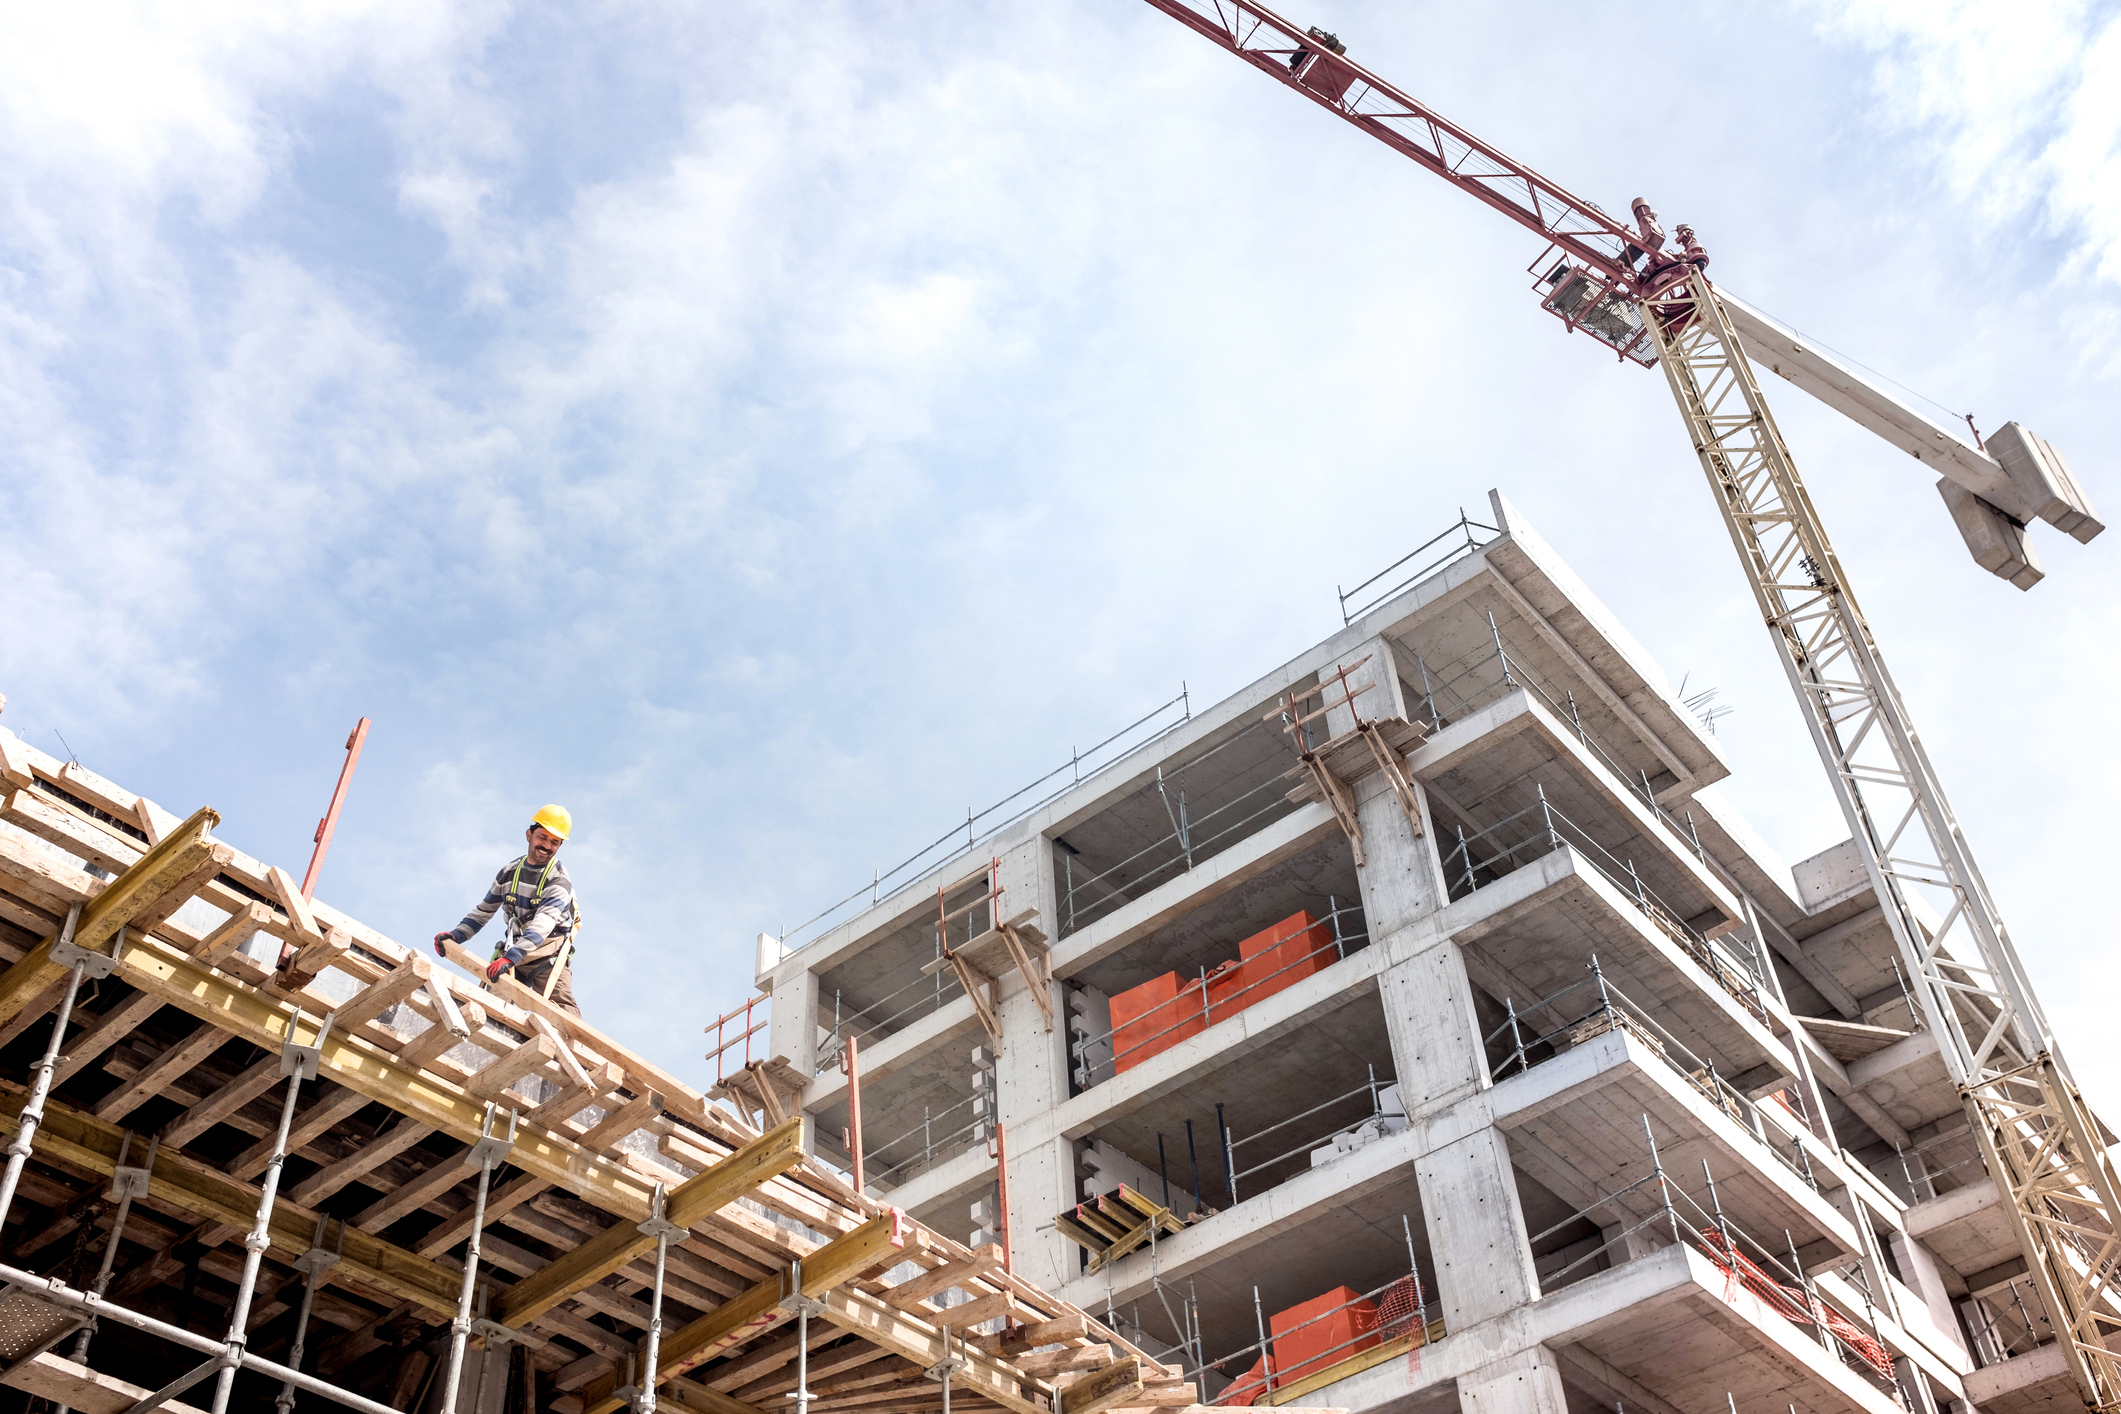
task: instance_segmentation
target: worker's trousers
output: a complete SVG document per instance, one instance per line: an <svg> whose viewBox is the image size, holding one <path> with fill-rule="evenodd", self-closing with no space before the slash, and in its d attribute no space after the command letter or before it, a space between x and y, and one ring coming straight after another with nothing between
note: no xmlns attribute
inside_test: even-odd
<svg viewBox="0 0 2121 1414"><path fill-rule="evenodd" d="M532 991L544 995L556 959L549 957L523 963L512 970L511 975L516 982ZM553 984L549 999L555 1004L579 1016L580 1012L572 989L571 962L560 970L557 982Z"/></svg>

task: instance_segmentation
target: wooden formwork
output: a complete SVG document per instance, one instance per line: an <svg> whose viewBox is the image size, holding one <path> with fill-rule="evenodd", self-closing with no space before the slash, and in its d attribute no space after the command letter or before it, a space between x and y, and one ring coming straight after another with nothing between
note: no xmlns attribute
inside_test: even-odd
<svg viewBox="0 0 2121 1414"><path fill-rule="evenodd" d="M502 1408L608 1414L639 1398L654 1279L653 1208L671 1224L656 1383L662 1403L705 1414L755 1414L787 1405L797 1381L796 1295L813 1300L807 1369L812 1411L927 1411L943 1404L931 1367L953 1360L952 1407L1049 1414L1194 1405L1195 1388L1086 1314L1005 1271L997 1248L970 1250L863 1196L808 1157L807 1119L800 1112L763 1132L605 1035L505 978L492 989L298 891L289 875L214 840L210 810L182 820L95 774L0 732L0 1127L17 1134L76 957L117 958L80 989L0 1247L6 1265L81 1289L114 1239L120 1170L152 1166L115 1242L108 1302L221 1340L226 1333L289 1084L297 1096L247 1332L249 1351L282 1360L293 1345L308 1268L317 1268L303 1369L395 1408L434 1408L437 1353L457 1312L484 1130L515 1130L487 1183L473 1347L491 1342L509 1383ZM83 1370L57 1350L18 1360L0 1380L82 1409L117 1411L199 1359L105 1322ZM315 1051L315 1079L289 1081L282 1065L289 1043ZM275 1387L244 1375L233 1407L263 1409ZM98 1364L97 1349L123 1349L130 1369ZM244 946L262 933L286 948Z"/></svg>

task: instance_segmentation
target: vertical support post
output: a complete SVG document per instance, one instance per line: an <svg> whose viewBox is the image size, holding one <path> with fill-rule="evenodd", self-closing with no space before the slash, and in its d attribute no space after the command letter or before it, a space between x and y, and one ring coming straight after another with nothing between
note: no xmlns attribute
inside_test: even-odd
<svg viewBox="0 0 2121 1414"><path fill-rule="evenodd" d="M639 1231L657 1240L650 1314L645 1343L645 1371L641 1380L641 1391L635 1405L636 1414L656 1414L663 1297L666 1279L667 1253L672 1239L683 1235L685 1230L667 1219L665 1186L659 1182L653 1191L650 1218L637 1226ZM798 1386L807 1392L807 1381Z"/></svg>
<svg viewBox="0 0 2121 1414"><path fill-rule="evenodd" d="M451 1324L451 1344L440 1414L455 1414L465 1351L473 1323L472 1307L485 1209L491 1174L497 1160L511 1149L518 1117L512 1108L509 1113L509 1132L505 1139L493 1135L497 1105L488 1101L482 1123L481 1138L465 1153L463 1164L479 1168L471 1229L467 1241L457 1314Z"/></svg>
<svg viewBox="0 0 2121 1414"><path fill-rule="evenodd" d="M52 959L71 966L46 1052L37 1064L28 1101L19 1115L17 1135L10 1145L4 1177L0 1177L0 1224L4 1224L32 1147L34 1133L43 1118L43 1105L49 1094L65 1034L83 977L90 967L90 956L81 952L72 942L83 907L78 902L72 905L51 952ZM121 930L119 948L124 944Z"/></svg>
<svg viewBox="0 0 2121 1414"><path fill-rule="evenodd" d="M849 1149L851 1158L853 1186L858 1194L865 1188L860 1100L860 1078L856 1036L850 1032L846 1041L842 1069L848 1080L849 1110Z"/></svg>
<svg viewBox="0 0 2121 1414"><path fill-rule="evenodd" d="M1270 1397L1274 1390L1274 1371L1271 1348L1258 1287L1254 1284L1253 1291L1255 1317L1259 1338L1259 1346L1264 1374L1264 1393Z"/></svg>
<svg viewBox="0 0 2121 1414"><path fill-rule="evenodd" d="M1005 1127L997 1120L995 1127L994 1147L997 1165L999 1233L1003 1250L1003 1270L1005 1274L1013 1274L1013 1242L1009 1192Z"/></svg>
<svg viewBox="0 0 2121 1414"><path fill-rule="evenodd" d="M282 1052L281 1071L289 1080L271 1157L263 1178L253 1229L244 1240L246 1256L232 1312L226 1347L221 1357L211 1414L226 1414L235 1375L246 1346L250 1310L264 1253L270 1245L270 1225L293 1117L303 1081L315 1079L321 1052L332 1025L333 1015L327 1013L311 1045L305 1046L296 1039L304 1015L298 1007L289 1025Z"/></svg>
<svg viewBox="0 0 2121 1414"><path fill-rule="evenodd" d="M1226 1185L1233 1206L1240 1200L1235 1191L1235 1180L1238 1174L1234 1159L1234 1136L1225 1123L1222 1129L1222 1137L1226 1178ZM1218 1105L1219 1121L1221 1109Z"/></svg>
<svg viewBox="0 0 2121 1414"><path fill-rule="evenodd" d="M1487 616L1498 659L1502 668L1504 683L1513 688L1517 686L1512 675L1510 666L1493 613L1491 611Z"/></svg>
<svg viewBox="0 0 2121 1414"><path fill-rule="evenodd" d="M151 1138L145 1162L137 1168L126 1166L125 1162L132 1136L129 1130L124 1137L107 1196L118 1200L111 1231L91 1294L99 1299L107 1292L114 1270L115 1262L134 1198L147 1194L160 1135ZM86 1365L91 1341L99 1326L93 1315L84 1325L76 1340L71 1358L75 1364Z"/></svg>
<svg viewBox="0 0 2121 1414"><path fill-rule="evenodd" d="M327 1252L321 1246L329 1219L319 1214L311 1248L295 1264L305 1275L303 1294L287 1364L290 1369L299 1372L305 1353L307 1328L311 1317L315 1293L324 1271L337 1262L345 1240L346 1224L341 1220L338 1250ZM278 1414L290 1414L295 1403L295 1384L290 1380L285 1382L275 1402Z"/></svg>
<svg viewBox="0 0 2121 1414"><path fill-rule="evenodd" d="M1194 1213L1199 1214L1204 1208L1200 1187L1199 1167L1192 1120L1189 1116L1185 1121L1185 1125L1193 1182L1193 1195L1195 1199Z"/></svg>

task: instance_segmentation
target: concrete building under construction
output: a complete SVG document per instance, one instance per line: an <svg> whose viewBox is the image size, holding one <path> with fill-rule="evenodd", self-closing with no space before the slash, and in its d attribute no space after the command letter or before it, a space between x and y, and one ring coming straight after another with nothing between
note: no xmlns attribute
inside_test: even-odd
<svg viewBox="0 0 2121 1414"><path fill-rule="evenodd" d="M1657 666L1506 500L1493 495L1488 525L1465 520L1393 571L1375 603L1344 602L1345 628L1208 710L1187 712L1109 763L1070 762L1054 792L985 833L961 827L951 857L887 896L880 884L802 943L761 935L758 988L771 996L770 1025L723 1023L724 1092L760 1114L807 1113L823 1159L861 1167L868 1191L961 1243L1004 1242L1015 1273L1097 1316L1225 1404L1673 1413L2081 1408L2069 1367L1853 843L1787 864L1716 793L1725 758ZM729 1047L730 1024L748 1026L751 1065Z"/></svg>

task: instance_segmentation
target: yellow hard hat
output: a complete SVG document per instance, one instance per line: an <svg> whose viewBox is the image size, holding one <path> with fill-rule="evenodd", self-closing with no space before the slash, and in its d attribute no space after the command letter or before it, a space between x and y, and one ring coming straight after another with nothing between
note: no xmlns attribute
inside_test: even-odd
<svg viewBox="0 0 2121 1414"><path fill-rule="evenodd" d="M572 825L571 815L567 809L557 804L546 804L533 815L533 824L541 826L564 841L570 837Z"/></svg>

